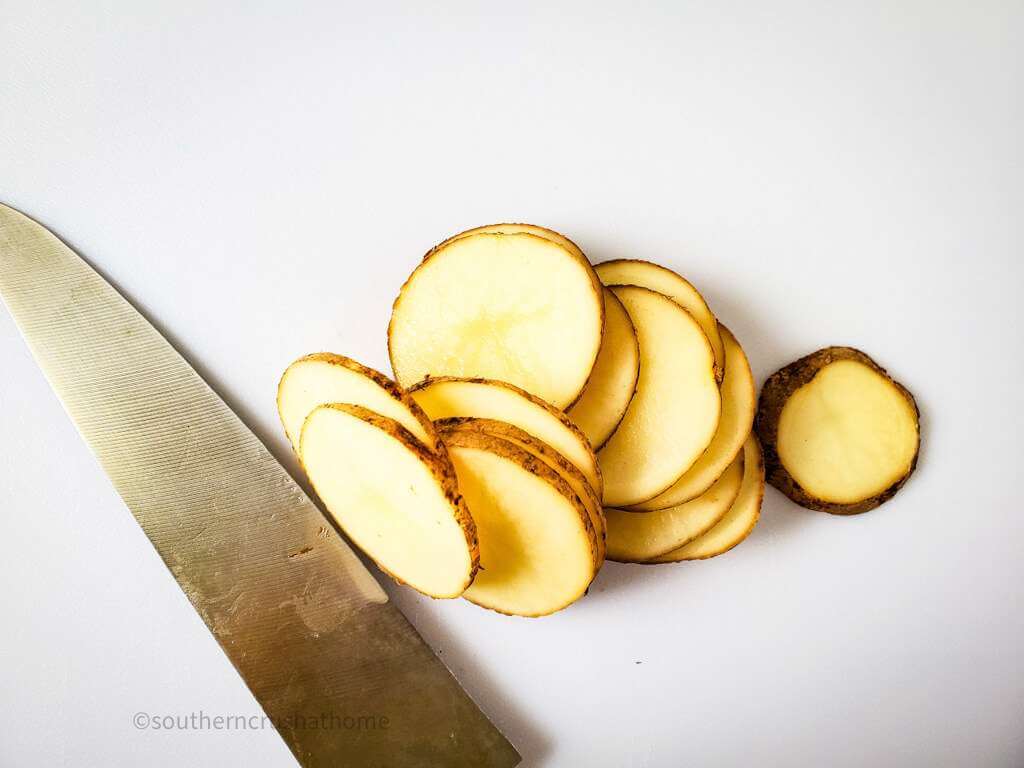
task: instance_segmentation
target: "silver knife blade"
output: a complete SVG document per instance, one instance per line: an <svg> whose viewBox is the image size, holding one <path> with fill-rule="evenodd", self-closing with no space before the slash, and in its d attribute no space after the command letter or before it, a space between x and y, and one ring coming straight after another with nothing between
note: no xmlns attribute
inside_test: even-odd
<svg viewBox="0 0 1024 768"><path fill-rule="evenodd" d="M302 766L512 768L520 756L474 703L387 597L381 587L268 450L147 320L89 266L45 227L0 203L0 293L53 389L151 542Z"/></svg>

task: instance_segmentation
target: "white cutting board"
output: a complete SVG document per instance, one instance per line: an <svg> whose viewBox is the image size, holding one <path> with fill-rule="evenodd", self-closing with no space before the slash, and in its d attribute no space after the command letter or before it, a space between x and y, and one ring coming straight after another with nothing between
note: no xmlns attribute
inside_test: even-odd
<svg viewBox="0 0 1024 768"><path fill-rule="evenodd" d="M746 346L760 383L775 368L826 344L864 348L915 392L923 411L924 449L917 474L893 502L864 516L844 520L798 509L769 489L760 526L741 548L708 563L659 567L606 565L586 600L542 621L501 617L459 601L436 602L388 584L390 594L533 767L678 768L682 766L1019 766L1024 764L1024 565L1024 518L1017 481L1024 400L1021 321L1024 101L1024 8L1016 2L707 3L556 7L546 3L386 5L364 3L0 2L0 199L38 218L67 239L147 312L292 470L273 404L279 371L299 354L327 348L387 370L384 333L394 293L426 248L456 230L499 220L531 221L564 231L596 261L622 257L657 259L690 278ZM273 732L136 730L132 715L255 715L257 707L76 435L5 313L0 311L0 570L1 766L119 765L285 768L292 760Z"/></svg>

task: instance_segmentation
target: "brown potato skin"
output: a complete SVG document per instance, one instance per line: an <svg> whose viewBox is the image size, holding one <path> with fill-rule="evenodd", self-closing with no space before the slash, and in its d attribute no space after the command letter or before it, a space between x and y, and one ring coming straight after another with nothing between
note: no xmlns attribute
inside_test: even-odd
<svg viewBox="0 0 1024 768"><path fill-rule="evenodd" d="M755 423L755 431L762 444L767 482L798 504L809 509L837 515L854 515L873 510L893 497L906 482L916 469L921 444L920 413L914 397L908 389L894 379L868 355L858 349L842 346L832 346L821 349L782 368L767 378L760 395ZM792 393L812 380L821 369L830 364L842 360L852 360L867 366L890 382L906 399L913 409L917 430L917 446L908 472L899 480L877 495L852 504L839 504L820 500L804 490L786 470L779 458L777 450L778 424L784 405Z"/></svg>

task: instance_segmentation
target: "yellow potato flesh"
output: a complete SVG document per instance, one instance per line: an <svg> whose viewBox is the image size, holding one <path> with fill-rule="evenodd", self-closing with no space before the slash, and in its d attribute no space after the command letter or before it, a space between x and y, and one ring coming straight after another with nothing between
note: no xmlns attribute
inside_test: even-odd
<svg viewBox="0 0 1024 768"><path fill-rule="evenodd" d="M667 490L650 500L637 505L633 509L644 511L661 509L683 503L701 495L712 485L741 451L745 440L750 433L757 404L754 379L746 356L736 339L724 326L719 326L726 351L726 366L725 375L721 386L722 410L720 421L712 442L693 466Z"/></svg>
<svg viewBox="0 0 1024 768"><path fill-rule="evenodd" d="M396 301L389 332L391 362L398 382L407 388L429 376L480 377L510 382L562 409L578 399L597 357L603 326L603 301L591 266L555 242L529 233L505 234L481 233L457 238L430 254L410 277Z"/></svg>
<svg viewBox="0 0 1024 768"><path fill-rule="evenodd" d="M309 414L318 406L331 403L347 403L360 405L398 422L428 447L433 445L433 438L408 407L370 378L338 362L322 359L304 359L292 364L283 375L278 392L278 404L279 414L288 437L297 452L302 425Z"/></svg>
<svg viewBox="0 0 1024 768"><path fill-rule="evenodd" d="M743 477L743 457L739 456L731 463L726 471L703 495L675 507L649 512L637 512L615 509L606 509L607 533L607 558L622 562L643 562L676 549L706 532L726 514L738 495Z"/></svg>
<svg viewBox="0 0 1024 768"><path fill-rule="evenodd" d="M393 430L387 431L352 414L330 406L320 406L307 419L301 433L300 456L315 491L348 537L388 573L423 593L436 597L455 597L461 595L472 577L472 557L467 539L449 495L440 474L437 457L418 451Z"/></svg>
<svg viewBox="0 0 1024 768"><path fill-rule="evenodd" d="M628 315L620 302L610 290L605 287L605 328L601 347L592 374L580 398L567 413L583 431L595 449L601 447L609 438L621 421L633 396L639 373L639 349L634 329Z"/></svg>
<svg viewBox="0 0 1024 768"><path fill-rule="evenodd" d="M726 355L716 319L702 296L691 283L676 273L662 266L647 261L623 259L601 263L594 267L604 286L633 285L648 288L672 299L686 309L698 322L708 339L714 353L719 380L725 371Z"/></svg>
<svg viewBox="0 0 1024 768"><path fill-rule="evenodd" d="M583 595L596 570L589 540L578 510L555 488L517 462L485 450L449 444L449 451L459 479L459 487L476 522L480 544L480 572L463 597L479 605L505 613L528 616L539 616L561 609Z"/></svg>
<svg viewBox="0 0 1024 768"><path fill-rule="evenodd" d="M564 422L564 415L500 382L437 379L425 382L413 388L409 393L431 420L462 417L492 419L509 423L550 445L580 470L600 495L602 486L596 458L585 436Z"/></svg>
<svg viewBox="0 0 1024 768"><path fill-rule="evenodd" d="M759 445L755 437L750 436L744 447L744 477L738 495L730 508L715 526L701 536L691 541L682 547L659 557L652 558L647 562L660 563L704 559L721 554L733 548L748 536L756 524L759 517L764 491L764 466Z"/></svg>
<svg viewBox="0 0 1024 768"><path fill-rule="evenodd" d="M694 464L710 443L718 424L721 406L720 393L714 373L714 358L707 338L692 316L673 301L648 289L631 286L619 286L612 289L625 307L636 330L640 351L640 372L636 392L618 428L597 455L604 481L604 505L612 507L628 506L645 501L664 491Z"/></svg>
<svg viewBox="0 0 1024 768"><path fill-rule="evenodd" d="M810 381L791 394L782 409L778 423L777 452L783 467L807 493L826 502L848 504L873 497L903 478L910 470L918 445L917 417L910 403L891 382L864 364L851 360L839 360L820 369Z"/></svg>

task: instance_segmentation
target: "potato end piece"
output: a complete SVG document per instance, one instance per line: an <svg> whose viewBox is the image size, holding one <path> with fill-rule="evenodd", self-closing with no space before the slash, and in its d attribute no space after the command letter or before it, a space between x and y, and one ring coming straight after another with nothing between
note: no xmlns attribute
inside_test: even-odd
<svg viewBox="0 0 1024 768"><path fill-rule="evenodd" d="M300 438L300 459L307 472L311 487L349 539L393 579L435 599L460 597L478 573L480 552L476 524L458 488L457 477L448 457L435 454L398 422L359 405L337 403L320 405L307 416ZM437 575L447 566L453 569L448 576Z"/></svg>
<svg viewBox="0 0 1024 768"><path fill-rule="evenodd" d="M821 349L784 367L769 377L761 391L755 428L763 446L768 482L796 503L806 508L838 515L854 515L873 510L893 497L904 485L916 469L921 441L919 409L913 396L908 389L894 379L868 355L852 347L834 346ZM786 406L797 393L809 393L808 387L826 388L835 386L820 376L847 360L870 371L875 378L862 381L870 390L875 384L888 387L905 406L907 416L912 422L913 441L902 440L902 453L909 454L907 462L900 461L899 475L885 486L860 498L827 499L821 491L813 492L806 480L802 485L784 462L780 450L780 426ZM834 408L853 411L856 407L852 397L846 401L834 403ZM856 458L856 446L852 446L851 458ZM884 467L878 474L886 475ZM790 458L790 464L799 463ZM804 430L813 435L813 430Z"/></svg>

